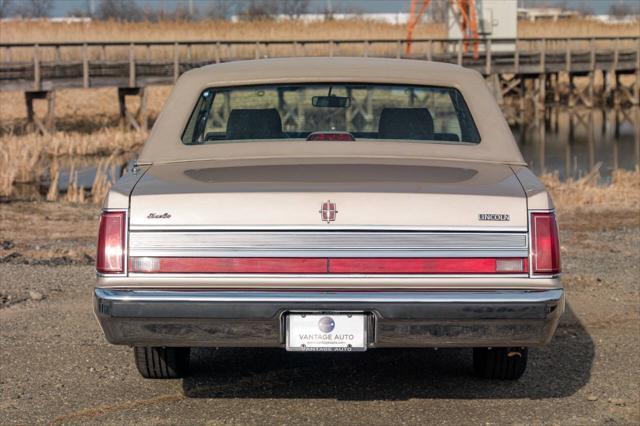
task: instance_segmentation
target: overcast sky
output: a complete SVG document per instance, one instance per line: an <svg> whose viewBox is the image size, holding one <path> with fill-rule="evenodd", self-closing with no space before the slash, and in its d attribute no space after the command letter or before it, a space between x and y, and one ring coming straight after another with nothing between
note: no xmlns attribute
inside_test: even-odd
<svg viewBox="0 0 640 426"><path fill-rule="evenodd" d="M337 10L356 10L366 12L407 12L411 0L310 0L310 10L322 10L330 4ZM587 6L598 14L605 14L612 4L623 2L636 5L640 0L520 0L520 4L524 1L528 5L551 6L559 4L565 4L571 7ZM54 7L53 16L66 16L72 9L87 9L91 0L53 0ZM190 0L137 0L138 4L143 7L162 8L168 11L174 10L180 4L186 6ZM210 5L210 0L193 0L195 6L200 9L205 9ZM99 0L92 0L96 5ZM18 3L23 0L14 0ZM431 0L435 2L444 0ZM242 3L242 0L235 0Z"/></svg>

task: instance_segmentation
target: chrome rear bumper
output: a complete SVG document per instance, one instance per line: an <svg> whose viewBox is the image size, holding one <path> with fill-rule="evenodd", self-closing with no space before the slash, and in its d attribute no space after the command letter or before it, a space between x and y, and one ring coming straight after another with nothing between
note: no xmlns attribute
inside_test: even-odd
<svg viewBox="0 0 640 426"><path fill-rule="evenodd" d="M115 344L147 346L271 347L285 347L285 317L288 312L364 312L369 314L368 347L461 347L484 346L533 346L545 344L552 338L564 308L564 293L563 289L484 291L406 291L400 292L378 291L374 292L358 291L338 292L316 291L132 290L96 288L94 295L94 310L108 341Z"/></svg>

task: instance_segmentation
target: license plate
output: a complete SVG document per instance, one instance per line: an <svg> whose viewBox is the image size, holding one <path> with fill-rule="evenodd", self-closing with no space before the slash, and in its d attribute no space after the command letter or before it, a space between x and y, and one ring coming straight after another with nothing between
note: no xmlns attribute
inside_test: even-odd
<svg viewBox="0 0 640 426"><path fill-rule="evenodd" d="M338 314L326 313L328 314L287 314L286 319L286 350L291 351L366 351L366 315L361 313L353 314L342 313Z"/></svg>

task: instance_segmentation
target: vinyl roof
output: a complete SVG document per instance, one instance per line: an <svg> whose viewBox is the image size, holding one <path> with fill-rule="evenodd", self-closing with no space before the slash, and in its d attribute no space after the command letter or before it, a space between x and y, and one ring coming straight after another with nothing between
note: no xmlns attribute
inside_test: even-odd
<svg viewBox="0 0 640 426"><path fill-rule="evenodd" d="M507 124L480 73L455 65L420 60L335 57L297 57L293 58L263 59L231 62L206 66L186 72L179 79L164 107L139 157L141 163L184 161L206 159L230 159L292 157L402 157L475 160L519 164L525 163ZM424 143L388 141L346 143L332 142L302 144L298 142L267 141L187 146L181 142L181 136L199 95L207 88L245 85L289 83L311 83L315 82L407 84L455 87L461 92L470 110L482 140L478 145L435 143Z"/></svg>

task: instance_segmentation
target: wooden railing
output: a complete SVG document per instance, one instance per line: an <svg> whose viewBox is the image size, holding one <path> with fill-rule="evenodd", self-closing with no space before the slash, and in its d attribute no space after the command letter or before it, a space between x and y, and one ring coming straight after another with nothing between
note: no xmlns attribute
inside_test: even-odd
<svg viewBox="0 0 640 426"><path fill-rule="evenodd" d="M406 40L392 39L280 40L203 40L169 41L61 42L21 43L0 43L0 90L25 90L37 91L68 87L102 87L106 86L137 87L153 84L171 84L186 70L207 64L237 60L292 56L359 56L407 58L448 62L472 68L488 76L495 73L536 74L564 72L586 73L597 69L625 73L637 73L640 68L640 36L616 37L528 38L466 40L458 39L417 39L412 41L412 55L405 56ZM472 42L477 44L477 55L473 55Z"/></svg>

